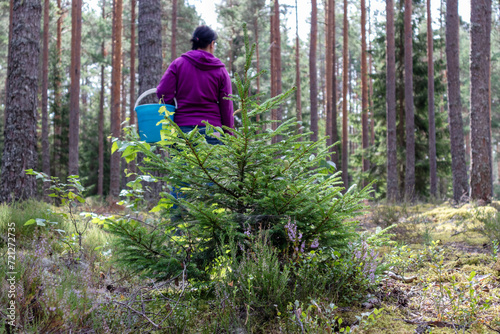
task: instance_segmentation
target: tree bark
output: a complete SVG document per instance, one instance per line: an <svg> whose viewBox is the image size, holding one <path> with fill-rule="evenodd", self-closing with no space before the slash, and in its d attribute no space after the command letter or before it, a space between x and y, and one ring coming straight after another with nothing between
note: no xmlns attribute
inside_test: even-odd
<svg viewBox="0 0 500 334"><path fill-rule="evenodd" d="M42 72L42 170L45 174L50 175L50 156L49 135L48 112L48 84L49 52L49 0L44 0L44 12L43 35Z"/></svg>
<svg viewBox="0 0 500 334"><path fill-rule="evenodd" d="M81 54L81 35L82 13L82 0L72 0L72 29L71 54L70 77L71 84L70 93L70 109L69 132L69 138L68 175L78 175L79 165L79 127L80 107L79 103L80 95Z"/></svg>
<svg viewBox="0 0 500 334"><path fill-rule="evenodd" d="M318 141L318 89L317 66L317 36L318 32L317 27L317 0L311 0L312 9L311 12L311 22L310 45L309 60L310 82L310 123L311 121L310 129L312 132L311 137L311 141Z"/></svg>
<svg viewBox="0 0 500 334"><path fill-rule="evenodd" d="M374 60L370 51L369 57L369 61L368 70L370 75L368 79L369 81L369 99L370 121L370 145L374 145L375 139L375 122L374 115L373 92L373 82L371 76L373 69L372 61ZM369 39L369 49L372 50L371 39L371 17L370 13L371 9L371 1L369 1L368 13L369 27L368 37Z"/></svg>
<svg viewBox="0 0 500 334"><path fill-rule="evenodd" d="M387 65L386 86L386 107L387 129L387 200L390 202L395 202L398 198L398 178L396 177L397 173L397 148L396 144L397 140L396 135L396 78L395 55L395 39L394 16L394 5L393 0L386 0L386 15L387 19L386 30L387 41L386 60Z"/></svg>
<svg viewBox="0 0 500 334"><path fill-rule="evenodd" d="M176 59L176 43L177 23L177 22L178 0L172 0L172 27L171 48L171 62Z"/></svg>
<svg viewBox="0 0 500 334"><path fill-rule="evenodd" d="M111 97L111 133L113 138L119 138L121 134L121 129L120 125L121 121L121 112L120 108L121 98L120 92L121 86L122 45L122 19L123 5L122 0L114 0L113 21L113 27L112 32L114 45L113 49ZM110 168L110 196L117 198L120 191L120 152L116 152L111 155Z"/></svg>
<svg viewBox="0 0 500 334"><path fill-rule="evenodd" d="M367 182L365 178L365 174L369 171L370 165L369 161L366 157L367 152L369 145L369 141L370 133L369 135L368 114L368 89L367 84L368 80L367 75L367 61L366 32L366 7L365 0L361 0L361 75L362 103L361 107L362 117L362 146L363 152L362 157L363 182L363 186L367 186Z"/></svg>
<svg viewBox="0 0 500 334"><path fill-rule="evenodd" d="M349 66L348 51L348 30L349 32L348 23L348 1L344 0L343 34L343 86L342 90L343 98L342 104L343 110L343 116L342 123L343 121L342 134L342 178L344 186L347 190L348 187L348 154L349 156L348 147L348 108L347 103L348 77Z"/></svg>
<svg viewBox="0 0 500 334"><path fill-rule="evenodd" d="M271 36L272 40L271 45L272 52L271 53L273 70L271 70L274 74L274 79L272 83L274 87L272 96L276 96L282 94L282 84L281 61L281 48L280 25L280 17L279 2L278 0L274 0L274 4L272 9L271 22L271 29L272 31ZM282 117L282 109L280 105L275 109L271 110L271 119L279 122L272 123L272 129L276 130L281 123ZM282 140L281 136L274 136L272 140L273 144Z"/></svg>
<svg viewBox="0 0 500 334"><path fill-rule="evenodd" d="M9 33L8 37L9 39L9 43L10 43L12 35L12 29L13 5L14 1L10 0L9 3ZM8 97L8 87L9 89L8 82L8 77L9 73L8 71L9 69L7 67L7 76L5 79L5 105L7 105ZM3 122L3 123L5 127L7 117L6 108L4 109ZM8 52L7 65L10 61L11 57L11 51L10 46L9 44Z"/></svg>
<svg viewBox="0 0 500 334"><path fill-rule="evenodd" d="M141 0L139 4L138 29L138 60L139 90L138 95L149 89L158 85L162 75L162 50L161 27L161 0ZM156 198L160 191L161 187L160 183L149 184L151 190L145 192L145 199L150 200ZM158 103L156 97L151 96L144 99L144 103Z"/></svg>
<svg viewBox="0 0 500 334"><path fill-rule="evenodd" d="M136 18L136 0L131 0L131 37L130 41L131 45L130 50L130 105L130 126L136 126L135 112L134 108L135 104L135 90L136 74L135 70L136 56L136 47L135 36L136 24L135 26ZM131 172L136 172L136 165L135 160L129 163L129 168ZM172 0L176 3L178 0ZM175 55L175 49L172 54ZM175 34L173 34L173 38L175 38ZM173 47L175 47L175 43L173 43Z"/></svg>
<svg viewBox="0 0 500 334"><path fill-rule="evenodd" d="M470 31L471 43L470 65L471 87L471 108L470 126L471 132L471 178L470 182L471 190L471 199L476 200L482 200L489 203L493 194L492 176L491 141L489 105L490 54L491 12L491 0L471 0L471 27Z"/></svg>
<svg viewBox="0 0 500 334"><path fill-rule="evenodd" d="M332 20L334 16L333 11L334 5L332 0L328 0L324 2L326 7L325 12L325 67L326 99L325 103L326 109L326 122L325 127L327 139L326 140L326 145L329 146L333 144L332 114L333 94L332 84L333 82L332 78L333 76L333 66L334 56L329 52L333 49L332 36L333 36L332 29L333 27Z"/></svg>
<svg viewBox="0 0 500 334"><path fill-rule="evenodd" d="M297 87L296 94L296 107L297 121L300 122L297 129L298 133L302 134L302 118L301 95L301 87L300 64L300 47L298 29L298 7L297 0L295 0L296 18L296 60L296 89Z"/></svg>
<svg viewBox="0 0 500 334"><path fill-rule="evenodd" d="M6 108L7 117L4 129L4 146L2 160L2 166L0 186L0 201L7 202L27 199L36 195L36 177L26 174L25 169L36 169L37 163L37 135L36 131L37 119L37 101L38 73L40 49L39 42L42 6L40 0L14 0L12 10L12 33L9 40L10 56L8 67L8 92Z"/></svg>
<svg viewBox="0 0 500 334"><path fill-rule="evenodd" d="M464 145L464 141L463 122L461 113L460 84L460 80L459 71L460 67L459 56L459 27L458 4L458 0L448 0L446 3L446 64L447 68L448 100L449 126L451 147L452 165L453 191L453 197L456 202L460 201L463 195L467 195L468 191L468 186Z"/></svg>
<svg viewBox="0 0 500 334"><path fill-rule="evenodd" d="M413 63L412 40L412 22L411 18L412 14L412 0L405 0L404 23L405 39L404 37L405 45L405 103L406 137L406 159L405 182L405 199L411 202L414 200L415 192L415 138L413 90Z"/></svg>
<svg viewBox="0 0 500 334"><path fill-rule="evenodd" d="M61 176L61 165L60 161L61 157L60 150L61 152L61 136L62 132L61 123L62 112L61 97L61 63L62 51L61 53L63 15L61 4L61 0L57 0L58 16L56 28L56 63L54 67L54 129L53 156L54 158L52 166L54 176L59 177Z"/></svg>
<svg viewBox="0 0 500 334"><path fill-rule="evenodd" d="M254 16L254 31L256 47L255 51L256 53L256 70L258 74L260 71L260 63L259 42L259 37L258 18L259 16L258 9ZM260 94L260 76L257 76L256 80L257 90L256 94ZM256 115L256 121L259 122L260 120L260 115Z"/></svg>
<svg viewBox="0 0 500 334"><path fill-rule="evenodd" d="M434 75L433 52L433 35L431 13L431 1L427 0L427 38L428 74L428 100L429 134L429 153L430 175L430 195L435 198L437 197L437 168L436 145L435 122L434 97Z"/></svg>

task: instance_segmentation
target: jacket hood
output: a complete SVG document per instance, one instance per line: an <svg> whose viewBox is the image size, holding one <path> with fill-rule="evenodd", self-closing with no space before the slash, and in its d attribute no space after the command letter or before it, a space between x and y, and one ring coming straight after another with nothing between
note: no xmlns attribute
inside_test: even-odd
<svg viewBox="0 0 500 334"><path fill-rule="evenodd" d="M196 67L202 70L212 70L218 68L224 67L224 64L220 60L210 53L205 51L199 50L191 50L181 56L186 59Z"/></svg>

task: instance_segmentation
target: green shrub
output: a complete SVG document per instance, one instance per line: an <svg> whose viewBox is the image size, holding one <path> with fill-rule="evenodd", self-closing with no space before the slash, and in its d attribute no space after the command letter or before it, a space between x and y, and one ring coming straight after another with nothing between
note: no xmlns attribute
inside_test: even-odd
<svg viewBox="0 0 500 334"><path fill-rule="evenodd" d="M482 224L482 228L478 228L477 230L484 235L489 238L493 242L495 241L500 242L500 216L499 212L495 212L484 210L478 210L478 212L473 216Z"/></svg>
<svg viewBox="0 0 500 334"><path fill-rule="evenodd" d="M135 133L126 141L114 140L113 149L119 150L127 161L132 161L140 153L144 154L142 173L135 182L129 183L130 189L121 193L132 200L128 205L133 208L141 194L144 180L160 180L172 187L182 188L183 197L176 199L167 192L161 192L157 205L153 210L161 213L164 219L139 227L137 219L108 219L107 224L109 230L120 238L116 244L122 254L130 252L123 248L135 243L139 253L121 259L121 263L139 271L153 266L154 270L148 270L148 276L164 279L178 275L186 258L196 268L195 275L205 279L216 256L220 240L227 240L228 231L235 231L235 243L242 242L246 237L245 233L255 234L261 229L268 232L271 244L284 253L291 245L286 236L285 224L291 219L302 233L301 246L308 247L316 240L327 246L344 249L353 233L353 224L348 222L363 209L362 201L368 197L370 191L368 187L359 191L355 184L347 190L342 187L340 175L328 160L331 155L329 147L321 148L323 141L309 142L310 133L296 134L297 122L293 119L286 120L274 130L262 131L265 122L253 122L253 118L278 107L293 91L292 90L257 105L256 96L248 95L251 82L257 75L250 77L251 59L255 46L250 47L247 40L245 45L247 53L244 76L236 76L235 84L238 89L238 95L231 98L240 105L242 125L239 129L216 128L207 123L207 135L231 131L234 135L222 134L220 139L225 145L210 146L197 129L185 135L168 117L163 121L162 140L154 145L139 141ZM182 219L173 222L168 219L173 213L171 208L175 203L182 212ZM163 176L151 177L153 171ZM159 243L156 238L161 238L166 244Z"/></svg>

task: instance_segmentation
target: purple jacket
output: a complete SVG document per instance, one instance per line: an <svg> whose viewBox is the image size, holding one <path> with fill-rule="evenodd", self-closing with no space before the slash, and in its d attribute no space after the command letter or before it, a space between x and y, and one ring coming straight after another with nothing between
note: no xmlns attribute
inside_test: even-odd
<svg viewBox="0 0 500 334"><path fill-rule="evenodd" d="M209 52L198 50L191 50L172 62L163 76L157 88L157 95L159 99L163 99L164 103L173 104L173 97L177 99L178 108L175 113L174 120L180 126L195 125L202 126L206 125L201 121L205 121L214 126L225 125L234 129L233 102L222 98L229 96L232 92L231 82L227 71L221 61Z"/></svg>

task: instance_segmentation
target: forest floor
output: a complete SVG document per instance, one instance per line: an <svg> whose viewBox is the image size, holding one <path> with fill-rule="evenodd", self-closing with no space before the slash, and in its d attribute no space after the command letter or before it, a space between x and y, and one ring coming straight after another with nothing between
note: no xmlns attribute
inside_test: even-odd
<svg viewBox="0 0 500 334"><path fill-rule="evenodd" d="M110 236L95 224L89 225L82 243L83 255L75 260L78 239L73 225L59 215L64 212L40 202L31 202L21 207L0 206L0 253L4 255L1 260L6 262L7 247L7 223L16 222L16 230L18 283L16 319L22 329L18 333L67 333L70 328L73 333L134 333L138 332L167 333L299 333L293 312L271 319L257 327L218 331L218 326L201 329L200 324L210 322L214 306L212 301L199 301L195 289L189 292L180 282L166 288L139 280L133 275L114 267L110 257ZM491 240L500 236L500 222L493 218L500 206L500 202L494 202L490 206L478 208L470 204L456 207L448 203L391 206L371 204L367 214L360 217L359 232L373 234L390 226L391 244L379 248L383 263L391 263L391 269L384 274L381 282L362 305L339 307L331 314L334 325L341 318L343 330L357 333L500 333L500 248ZM4 323L7 319L8 281L2 280L0 291L0 333L9 333ZM46 226L50 220L58 228L43 226L24 226L25 221L33 218L44 219ZM309 333L327 333L332 331L307 330L312 317L305 316L297 322ZM106 214L110 207L91 205L85 209ZM151 324L158 324L161 311L165 322L162 330L155 330ZM57 228L66 231L67 239L58 238ZM1 262L0 277L7 276L7 267ZM149 326L150 330L141 330L136 327L140 323ZM241 322L246 324L249 315L248 311ZM172 289L179 289L168 296L163 295Z"/></svg>
<svg viewBox="0 0 500 334"><path fill-rule="evenodd" d="M360 231L375 232L377 228L384 228L397 224L390 232L394 234L393 238L398 244L391 251L393 257L396 253L399 258L379 287L374 294L373 305L364 304L365 308L378 307L384 310L378 318L359 332L375 333L500 333L500 250L497 243L491 242L491 232L500 234L500 222L490 218L499 208L499 202L493 202L490 206L479 208L469 204L456 207L447 202L439 205L423 204L412 206L395 206L373 205L369 213L360 218ZM356 320L356 316L363 310L344 308L341 316L348 322ZM388 248L387 259L391 256ZM485 230L485 221L489 229Z"/></svg>

